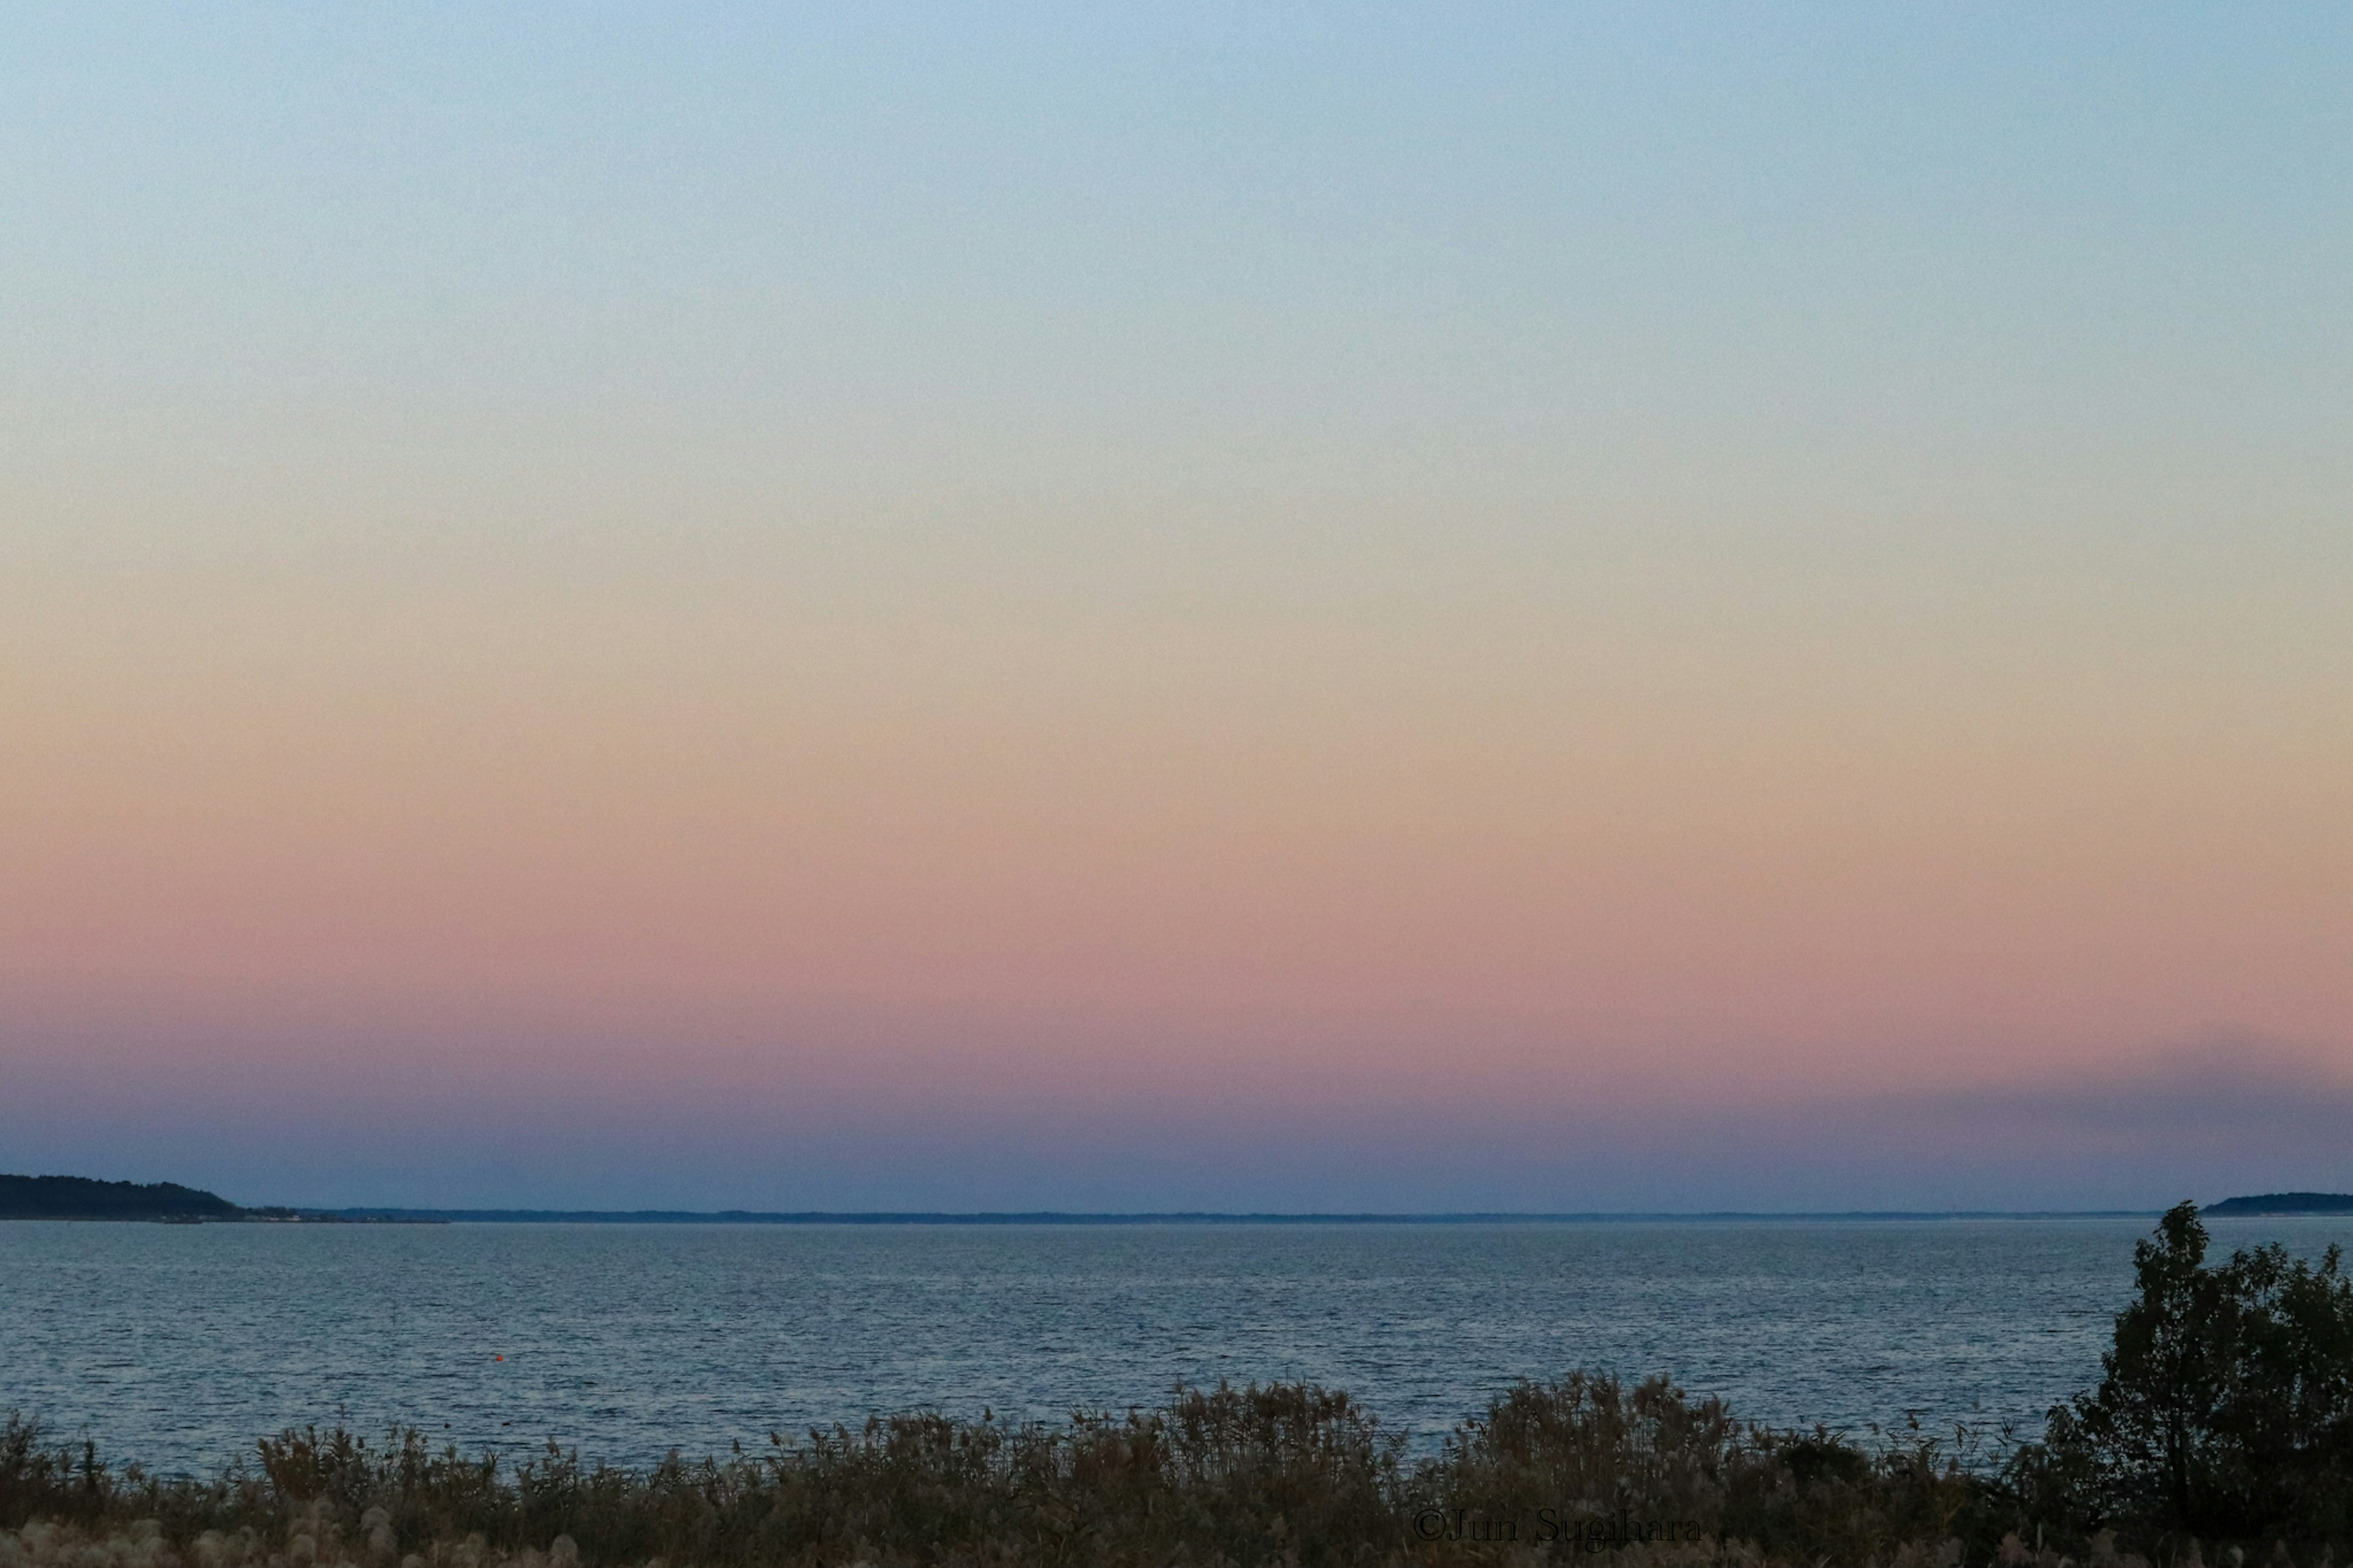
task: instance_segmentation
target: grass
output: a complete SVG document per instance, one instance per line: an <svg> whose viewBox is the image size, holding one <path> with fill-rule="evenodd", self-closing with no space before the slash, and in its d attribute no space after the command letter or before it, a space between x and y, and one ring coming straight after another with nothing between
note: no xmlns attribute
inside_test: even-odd
<svg viewBox="0 0 2353 1568"><path fill-rule="evenodd" d="M414 1430L371 1441L343 1429L288 1431L206 1480L160 1479L110 1466L89 1447L58 1446L21 1418L0 1425L0 1568L577 1568L659 1563L668 1568L818 1564L1398 1564L1536 1562L1606 1552L1616 1564L2040 1564L2134 1561L2109 1538L2044 1543L1967 1439L1778 1432L1739 1424L1719 1401L1690 1398L1666 1383L1577 1374L1512 1388L1460 1426L1438 1456L1409 1463L1401 1439L1345 1394L1298 1384L1178 1391L1160 1407L1117 1415L1083 1413L1052 1426L910 1414L771 1442L765 1449L629 1470L590 1465L555 1446L518 1465L431 1447ZM2149 1542L2159 1561L2187 1562L2184 1542Z"/></svg>

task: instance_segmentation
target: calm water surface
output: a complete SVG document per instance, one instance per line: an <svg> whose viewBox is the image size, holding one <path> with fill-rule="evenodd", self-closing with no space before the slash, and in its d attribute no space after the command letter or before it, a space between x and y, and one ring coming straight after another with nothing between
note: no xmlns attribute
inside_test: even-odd
<svg viewBox="0 0 2353 1568"><path fill-rule="evenodd" d="M406 1422L470 1447L556 1439L594 1458L630 1463L916 1405L1053 1418L1077 1405L1116 1408L1156 1399L1176 1383L1306 1378L1349 1389L1426 1445L1512 1380L1588 1365L1633 1375L1662 1370L1752 1419L1853 1427L1904 1418L2037 1426L2047 1405L2094 1378L2145 1220L1085 1227L536 1226L237 1226L0 1223L0 1407L39 1413L54 1427L159 1468L206 1469L286 1425L347 1417L367 1428ZM2353 1221L2217 1221L2219 1248L2280 1237L2302 1253L2353 1237Z"/></svg>

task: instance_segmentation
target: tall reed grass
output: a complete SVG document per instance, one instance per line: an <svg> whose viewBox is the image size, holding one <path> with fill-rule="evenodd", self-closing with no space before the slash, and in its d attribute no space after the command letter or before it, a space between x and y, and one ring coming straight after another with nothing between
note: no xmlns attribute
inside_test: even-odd
<svg viewBox="0 0 2353 1568"><path fill-rule="evenodd" d="M1584 1373L1511 1388L1459 1427L1439 1454L1419 1459L1346 1394L1298 1384L1178 1390L1161 1406L1119 1415L1084 1412L1053 1426L912 1413L768 1442L762 1449L632 1469L594 1465L553 1444L521 1463L432 1446L413 1429L372 1441L343 1428L289 1430L210 1479L164 1479L108 1465L90 1446L59 1446L22 1418L0 1426L0 1568L577 1568L657 1563L665 1568L930 1564L1401 1564L1537 1563L1603 1555L1619 1564L1882 1564L1938 1568L1981 1563L2061 1568L2063 1542L2041 1542L1966 1436L1779 1432L1739 1424L1719 1400L1690 1398L1661 1378L1635 1384ZM2135 1559L2106 1536L2065 1543L2073 1563L2130 1568Z"/></svg>

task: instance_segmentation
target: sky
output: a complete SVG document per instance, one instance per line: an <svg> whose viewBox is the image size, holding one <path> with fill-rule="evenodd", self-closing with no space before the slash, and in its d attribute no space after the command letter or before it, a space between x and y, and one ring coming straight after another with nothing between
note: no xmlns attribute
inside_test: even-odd
<svg viewBox="0 0 2353 1568"><path fill-rule="evenodd" d="M2263 1188L2353 1185L2353 15L2310 5L875 6L29 4L0 21L0 1168L191 1182L249 1203L892 1209L1543 1210L2145 1207Z"/></svg>

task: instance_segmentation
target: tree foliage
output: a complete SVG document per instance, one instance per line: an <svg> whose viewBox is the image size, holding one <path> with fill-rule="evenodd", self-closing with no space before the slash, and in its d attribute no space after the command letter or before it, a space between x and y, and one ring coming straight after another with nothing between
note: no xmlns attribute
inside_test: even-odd
<svg viewBox="0 0 2353 1568"><path fill-rule="evenodd" d="M2099 1386L2052 1410L2044 1443L2021 1452L2015 1473L2030 1496L2047 1511L2073 1513L2091 1523L2137 1522L2214 1538L2274 1535L2330 1539L2353 1529L2353 1287L2333 1246L2316 1266L2274 1243L2208 1265L2209 1237L2194 1205L2184 1203L2164 1215L2154 1237L2135 1247L2136 1298L2118 1317Z"/></svg>

